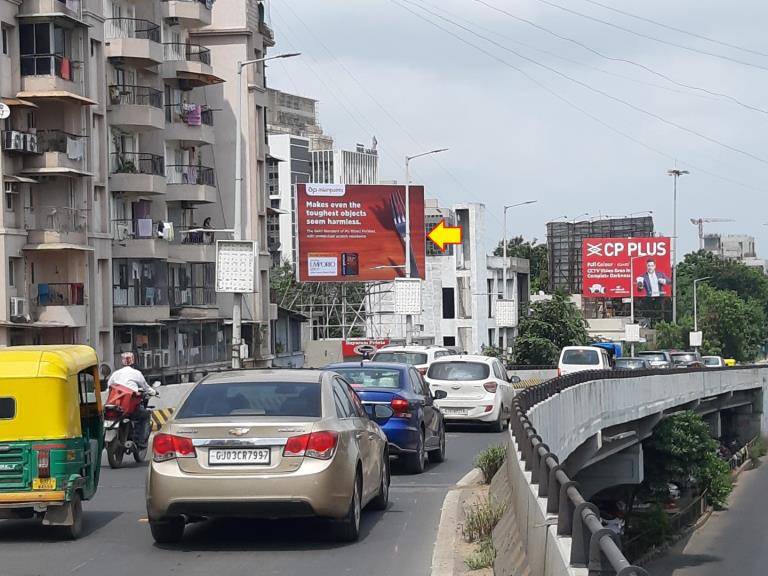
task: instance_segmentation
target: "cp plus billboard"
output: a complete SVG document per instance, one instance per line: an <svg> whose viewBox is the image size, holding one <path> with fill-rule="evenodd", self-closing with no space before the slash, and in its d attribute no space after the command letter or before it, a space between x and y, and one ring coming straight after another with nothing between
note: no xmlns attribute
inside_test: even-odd
<svg viewBox="0 0 768 576"><path fill-rule="evenodd" d="M671 297L672 289L671 244L670 238L662 237L648 238L584 238L582 248L583 296L594 298L627 298L633 293L636 298L645 297Z"/></svg>
<svg viewBox="0 0 768 576"><path fill-rule="evenodd" d="M390 281L397 277L405 277L405 236L406 230L405 187L393 185L298 184L296 213L298 237L298 281L322 282ZM422 186L410 186L411 277L424 279L425 275L425 244L424 191Z"/></svg>

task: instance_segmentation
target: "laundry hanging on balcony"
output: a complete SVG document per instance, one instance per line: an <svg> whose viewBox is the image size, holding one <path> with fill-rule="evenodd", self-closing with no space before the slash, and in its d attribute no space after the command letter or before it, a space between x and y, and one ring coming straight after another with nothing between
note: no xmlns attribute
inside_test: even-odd
<svg viewBox="0 0 768 576"><path fill-rule="evenodd" d="M67 135L67 157L71 160L75 160L77 161L82 160L84 153L83 138L74 138Z"/></svg>
<svg viewBox="0 0 768 576"><path fill-rule="evenodd" d="M192 126L202 126L202 109L201 105L195 104L191 104L183 103L182 106L182 110L183 116L187 125Z"/></svg>

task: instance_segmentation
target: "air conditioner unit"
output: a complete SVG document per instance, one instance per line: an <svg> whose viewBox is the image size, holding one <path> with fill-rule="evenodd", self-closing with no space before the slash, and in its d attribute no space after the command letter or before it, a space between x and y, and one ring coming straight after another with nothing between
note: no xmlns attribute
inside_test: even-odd
<svg viewBox="0 0 768 576"><path fill-rule="evenodd" d="M20 132L16 131L6 131L3 135L3 150L24 150L24 134Z"/></svg>
<svg viewBox="0 0 768 576"><path fill-rule="evenodd" d="M149 351L143 351L139 353L139 364L142 369L149 369L153 368L153 353Z"/></svg>
<svg viewBox="0 0 768 576"><path fill-rule="evenodd" d="M24 149L28 152L37 153L39 152L38 145L38 138L36 134L25 134L25 144Z"/></svg>
<svg viewBox="0 0 768 576"><path fill-rule="evenodd" d="M10 314L11 318L24 318L26 314L27 307L26 303L26 299L18 297L11 297L10 300Z"/></svg>
<svg viewBox="0 0 768 576"><path fill-rule="evenodd" d="M161 365L164 369L170 367L170 350L166 349L165 349L161 351L162 353L162 361Z"/></svg>

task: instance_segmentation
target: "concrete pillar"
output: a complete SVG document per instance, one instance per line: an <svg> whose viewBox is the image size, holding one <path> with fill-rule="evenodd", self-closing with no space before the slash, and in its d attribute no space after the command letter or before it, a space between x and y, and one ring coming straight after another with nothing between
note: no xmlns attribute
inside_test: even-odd
<svg viewBox="0 0 768 576"><path fill-rule="evenodd" d="M583 469L576 475L575 479L580 485L580 492L587 500L604 489L625 484L640 484L644 479L644 463L642 445L638 443L625 449Z"/></svg>
<svg viewBox="0 0 768 576"><path fill-rule="evenodd" d="M713 412L715 413L708 414L703 417L704 420L707 424L710 429L710 435L714 438L721 438L723 434L723 429L721 416L721 412Z"/></svg>

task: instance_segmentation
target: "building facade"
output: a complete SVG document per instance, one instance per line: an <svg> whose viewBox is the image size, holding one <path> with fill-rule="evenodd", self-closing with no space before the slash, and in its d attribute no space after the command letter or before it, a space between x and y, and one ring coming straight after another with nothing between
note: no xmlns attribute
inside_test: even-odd
<svg viewBox="0 0 768 576"><path fill-rule="evenodd" d="M312 182L327 184L378 184L378 153L375 144L369 148L357 143L355 151L334 148L321 150L312 150Z"/></svg>
<svg viewBox="0 0 768 576"><path fill-rule="evenodd" d="M0 163L5 194L0 246L3 252L2 313L0 317L0 345L43 343L87 343L95 347L104 363L114 367L121 352L133 350L146 377L171 382L188 380L229 365L231 354L231 298L214 292L215 242L233 228L234 168L234 104L237 100L235 62L264 55L274 41L261 2L250 0L235 3L191 0L0 0L3 53L0 57L0 94L13 112L3 123L3 151ZM264 190L266 142L265 123L266 90L263 65L249 68L244 88L243 156L245 237L257 240L262 251L259 292L246 298L244 334L253 364L268 363L270 352L266 218L267 199Z"/></svg>
<svg viewBox="0 0 768 576"><path fill-rule="evenodd" d="M481 352L484 347L510 345L517 335L517 325L503 328L497 325L495 317L495 303L503 297L503 257L488 256L494 242L486 236L485 205L475 203L454 205L450 210L442 209L433 201L428 201L426 210L433 215L437 214L463 227L463 243L454 247L453 253L427 254L426 278L422 285L422 314L414 318L415 332L413 340L420 343L455 346L466 352ZM383 283L370 291L366 304L366 335L371 338L388 338L395 341L405 341L405 318L394 314L394 297L392 283ZM517 317L529 301L529 263L526 259L507 258L507 297L517 303Z"/></svg>
<svg viewBox="0 0 768 576"><path fill-rule="evenodd" d="M310 146L313 150L331 149L333 145L333 139L329 136L324 134L319 121L318 102L313 99L268 88L267 95L267 130L269 134L289 134L300 137L309 138Z"/></svg>

